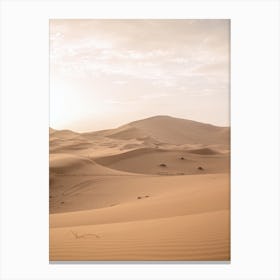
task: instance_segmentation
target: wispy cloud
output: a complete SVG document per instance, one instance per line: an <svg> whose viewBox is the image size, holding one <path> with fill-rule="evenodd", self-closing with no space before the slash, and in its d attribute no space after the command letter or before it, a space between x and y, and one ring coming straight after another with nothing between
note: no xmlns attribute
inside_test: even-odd
<svg viewBox="0 0 280 280"><path fill-rule="evenodd" d="M94 77L99 77L103 75L111 75L113 80L115 75L122 75L125 79L134 78L141 80L151 80L151 84L157 86L179 88L175 86L186 76L216 75L217 80L225 80L224 73L228 66L228 33L226 21L214 21L205 23L204 21L188 21L185 25L180 22L158 22L154 21L148 22L131 22L129 29L127 22L113 21L84 21L78 26L73 23L73 30L69 26L69 21L65 20L51 25L51 65L64 75L90 75ZM149 28L149 32L144 32L144 27ZM146 38L145 42L140 40ZM106 33L106 29L111 31Z"/></svg>

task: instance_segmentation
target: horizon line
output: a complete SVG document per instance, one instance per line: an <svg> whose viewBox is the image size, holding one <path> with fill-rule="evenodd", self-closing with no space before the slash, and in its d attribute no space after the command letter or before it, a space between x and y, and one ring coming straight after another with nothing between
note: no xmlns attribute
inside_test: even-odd
<svg viewBox="0 0 280 280"><path fill-rule="evenodd" d="M128 122L115 127L102 129L98 130L94 130L78 131L71 129L66 128L60 129L55 128L49 124L49 128L57 131L61 131L66 130L71 131L77 133L89 133L103 131L120 128L121 127L135 122L142 121L153 118L166 117L175 119L179 119L183 120L190 121L203 124L221 128L230 128L230 124L227 126L222 126L210 123L199 121L191 119L187 119L179 117L175 117L168 115L154 115L152 116L143 118Z"/></svg>

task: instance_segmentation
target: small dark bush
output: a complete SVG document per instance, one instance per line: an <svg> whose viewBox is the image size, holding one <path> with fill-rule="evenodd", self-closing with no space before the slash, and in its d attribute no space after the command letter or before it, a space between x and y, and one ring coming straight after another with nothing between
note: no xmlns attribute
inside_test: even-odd
<svg viewBox="0 0 280 280"><path fill-rule="evenodd" d="M139 196L138 195L137 199L141 199L143 197Z"/></svg>
<svg viewBox="0 0 280 280"><path fill-rule="evenodd" d="M200 170L204 170L204 168L200 166L196 169Z"/></svg>
<svg viewBox="0 0 280 280"><path fill-rule="evenodd" d="M163 167L167 167L167 165L163 163L162 163L158 166Z"/></svg>

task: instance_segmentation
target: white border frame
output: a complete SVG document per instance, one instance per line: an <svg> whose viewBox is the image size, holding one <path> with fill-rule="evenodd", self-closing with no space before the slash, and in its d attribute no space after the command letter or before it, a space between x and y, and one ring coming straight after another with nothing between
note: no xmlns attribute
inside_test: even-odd
<svg viewBox="0 0 280 280"><path fill-rule="evenodd" d="M279 108L279 2L270 0L256 1L210 1L62 1L7 1L1 1L1 181L0 204L1 210L0 279L7 279L178 279L280 279L279 262ZM49 18L231 18L231 106L232 156L231 189L232 210L231 214L232 230L232 251L230 264L88 264L59 265L49 264L48 257L48 170L48 105L49 101L48 86L48 22Z"/></svg>

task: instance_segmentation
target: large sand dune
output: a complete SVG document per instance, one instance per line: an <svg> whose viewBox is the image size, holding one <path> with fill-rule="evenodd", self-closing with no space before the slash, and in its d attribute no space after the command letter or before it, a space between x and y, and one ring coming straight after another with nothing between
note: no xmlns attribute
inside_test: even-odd
<svg viewBox="0 0 280 280"><path fill-rule="evenodd" d="M61 131L50 129L50 260L230 260L229 210L230 206L229 167L229 129L191 121L164 116L160 116L130 123L116 129L87 133L78 133L67 130Z"/></svg>
<svg viewBox="0 0 280 280"><path fill-rule="evenodd" d="M154 140L160 142L172 144L194 144L198 143L203 144L217 144L219 143L224 144L229 142L229 128L225 127L219 127L208 124L201 123L189 120L175 118L167 116L157 116L133 122L113 130L104 131L103 134L111 138L121 139L142 138L149 137Z"/></svg>

